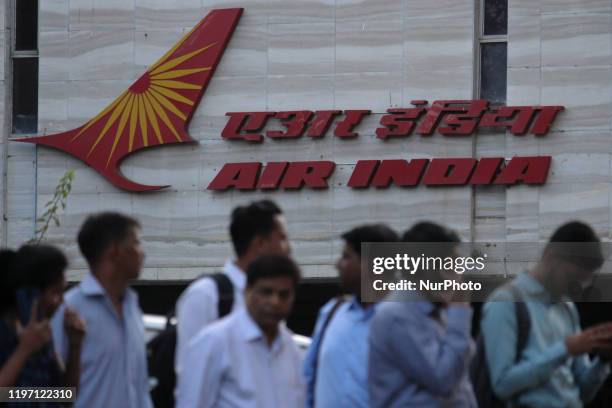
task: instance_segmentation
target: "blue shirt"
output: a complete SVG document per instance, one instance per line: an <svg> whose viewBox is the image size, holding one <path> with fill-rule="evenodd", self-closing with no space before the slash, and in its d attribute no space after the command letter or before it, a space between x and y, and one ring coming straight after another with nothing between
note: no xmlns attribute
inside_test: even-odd
<svg viewBox="0 0 612 408"><path fill-rule="evenodd" d="M374 408L413 407L424 408L453 407L476 407L477 405L468 374L470 360L473 353L473 345L470 335L472 310L468 306L452 305L441 311L438 319L433 316L436 309L433 304L415 293L403 295L412 299L401 301L384 301L380 306L372 323L370 335L369 384L370 406Z"/></svg>
<svg viewBox="0 0 612 408"><path fill-rule="evenodd" d="M354 296L350 301L344 302L336 311L323 336L323 340L321 345L321 329L337 299L330 300L320 311L311 345L306 355L304 365L304 371L308 385L307 406L312 407L314 399L317 408L353 408L368 407L367 373L368 355L368 340L371 320L374 315L376 304L364 309ZM318 363L316 360L317 350L321 346ZM316 368L316 385L314 376Z"/></svg>
<svg viewBox="0 0 612 408"><path fill-rule="evenodd" d="M118 315L101 285L93 275L89 274L81 283L68 291L65 296L65 304L76 310L85 321L87 332L82 345L80 383L75 407L100 408L114 407L147 408L152 407L149 393L143 320L136 293L128 288L123 299L122 316ZM67 359L68 343L63 327L64 304L52 319L53 338L60 355Z"/></svg>
<svg viewBox="0 0 612 408"><path fill-rule="evenodd" d="M577 311L574 304L566 299L562 301L554 302L549 294L541 284L528 274L520 274L514 283L523 296L529 312L531 324L529 336L525 347L518 362L516 360L517 323L512 294L506 288L498 289L484 306L481 325L481 330L484 337L486 354L493 390L502 399L516 400L521 404L530 406L563 407L582 407L584 401L591 400L609 373L609 366L597 360L592 362L587 355L576 357L569 357L565 343L566 337L581 330Z"/></svg>

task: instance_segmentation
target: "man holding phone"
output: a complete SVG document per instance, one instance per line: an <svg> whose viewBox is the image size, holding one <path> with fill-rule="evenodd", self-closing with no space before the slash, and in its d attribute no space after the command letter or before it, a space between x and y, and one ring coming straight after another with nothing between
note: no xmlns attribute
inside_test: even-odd
<svg viewBox="0 0 612 408"><path fill-rule="evenodd" d="M369 342L369 407L374 408L401 408L408 407L431 408L447 407L464 408L476 408L477 404L468 373L473 346L470 335L472 311L467 298L470 294L454 292L450 290L393 292L383 301L372 321ZM404 233L402 239L414 253L443 258L456 258L460 238L454 231L432 222L419 222ZM458 279L454 271L420 268L416 273L420 278L440 282L446 279Z"/></svg>
<svg viewBox="0 0 612 408"><path fill-rule="evenodd" d="M63 312L64 324L60 329L67 339L67 355L63 365L57 357L52 340L49 320L61 304L66 283L65 274L67 259L61 251L53 246L41 244L42 245L24 245L16 252L9 250L0 251L0 263L4 268L0 275L1 298L0 303L0 387L57 387L62 386L75 387L79 385L81 348L86 329L85 324L76 311L66 307ZM35 403L42 408L49 405L45 403ZM27 406L22 401L14 405Z"/></svg>
<svg viewBox="0 0 612 408"><path fill-rule="evenodd" d="M588 225L581 222L569 222L558 228L552 236L538 264L528 273L521 274L511 283L526 305L530 323L529 331L524 347L517 357L518 325L514 301L518 301L506 287L499 288L484 306L481 326L492 389L497 398L514 407L533 406L560 407L580 407L592 399L610 372L609 359L597 357L591 360L589 353L609 353L612 349L612 323L605 323L582 330L575 304L569 298L569 294L592 281L594 274L604 262L599 239Z"/></svg>

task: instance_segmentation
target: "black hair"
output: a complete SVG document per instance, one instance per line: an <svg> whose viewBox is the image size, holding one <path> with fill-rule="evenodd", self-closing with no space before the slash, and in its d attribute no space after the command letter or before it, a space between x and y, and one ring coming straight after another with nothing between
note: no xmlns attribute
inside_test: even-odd
<svg viewBox="0 0 612 408"><path fill-rule="evenodd" d="M578 221L571 221L560 226L552 235L547 246L547 252L553 256L570 262L589 271L593 271L601 267L604 262L600 240L594 231L588 224Z"/></svg>
<svg viewBox="0 0 612 408"><path fill-rule="evenodd" d="M16 309L16 296L17 284L14 269L14 263L16 256L16 251L9 249L2 249L0 252L0 265L2 265L2 269L0 269L0 316L7 312Z"/></svg>
<svg viewBox="0 0 612 408"><path fill-rule="evenodd" d="M281 277L289 277L293 279L296 286L300 279L300 270L296 263L292 259L287 256L283 255L269 254L271 255L263 255L254 260L247 269L247 287L252 287L257 281L261 279Z"/></svg>
<svg viewBox="0 0 612 408"><path fill-rule="evenodd" d="M424 221L416 224L404 232L402 239L403 242L439 242L460 243L459 237L454 231L432 222Z"/></svg>
<svg viewBox="0 0 612 408"><path fill-rule="evenodd" d="M354 228L346 232L341 235L342 239L357 253L361 256L361 244L367 242L397 242L399 238L398 234L386 225L382 224L371 224L369 225L365 225Z"/></svg>
<svg viewBox="0 0 612 408"><path fill-rule="evenodd" d="M236 207L231 214L230 233L235 252L239 258L245 254L253 239L258 236L267 236L275 229L275 216L282 214L281 209L273 202L269 200L262 200L250 203L249 205Z"/></svg>
<svg viewBox="0 0 612 408"><path fill-rule="evenodd" d="M42 244L38 245L33 245L25 244L17 252L12 267L16 276L18 287L28 287L42 290L58 282L63 278L65 270L68 265L67 259L63 252L54 246Z"/></svg>
<svg viewBox="0 0 612 408"><path fill-rule="evenodd" d="M452 230L433 222L423 221L414 225L403 234L402 241L409 243L418 243L410 246L410 250L424 255L441 257L452 256L456 247L460 243L460 239L456 232ZM429 243L436 243L434 246Z"/></svg>
<svg viewBox="0 0 612 408"><path fill-rule="evenodd" d="M77 238L80 250L90 266L96 265L104 253L112 244L125 239L132 228L140 228L139 222L133 218L116 212L104 212L91 215L86 219L79 232Z"/></svg>

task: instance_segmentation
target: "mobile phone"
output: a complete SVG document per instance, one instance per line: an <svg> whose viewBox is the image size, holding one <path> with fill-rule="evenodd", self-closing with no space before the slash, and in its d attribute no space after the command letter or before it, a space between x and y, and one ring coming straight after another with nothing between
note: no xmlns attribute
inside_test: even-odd
<svg viewBox="0 0 612 408"><path fill-rule="evenodd" d="M602 360L606 362L608 362L612 361L612 350L607 350L597 349L599 350L595 350L594 354Z"/></svg>
<svg viewBox="0 0 612 408"><path fill-rule="evenodd" d="M17 290L16 296L18 317L20 322L22 326L26 326L29 322L31 314L31 309L35 299L39 299L40 295L40 290L33 288L21 288ZM38 309L36 312L36 316L37 320L41 318L43 314L42 313L41 306L42 305L38 304Z"/></svg>

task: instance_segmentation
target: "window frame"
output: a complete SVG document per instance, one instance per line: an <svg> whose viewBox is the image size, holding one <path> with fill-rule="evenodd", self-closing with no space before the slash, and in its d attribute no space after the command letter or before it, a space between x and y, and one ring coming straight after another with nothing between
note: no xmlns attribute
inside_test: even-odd
<svg viewBox="0 0 612 408"><path fill-rule="evenodd" d="M30 134L30 132L20 133L15 133L15 119L16 115L14 101L14 72L15 60L20 59L37 59L37 74L35 83L36 89L36 131L33 133L38 133L38 99L40 68L40 31L39 27L40 23L40 0L36 1L37 24L36 31L36 42L37 48L34 50L16 50L17 34L17 2L21 0L10 0L9 4L10 10L10 20L12 29L12 33L10 41L10 85L7 89L10 93L10 119L9 133L12 137Z"/></svg>
<svg viewBox="0 0 612 408"><path fill-rule="evenodd" d="M507 54L508 34L508 27L506 27L506 34L502 35L498 34L494 35L484 35L485 15L485 4L487 0L477 0L477 7L475 8L477 23L477 30L475 34L476 40L474 56L475 73L474 84L474 94L477 98L481 98L482 68L482 52L483 44L498 43L506 43L506 52ZM496 105L500 104L505 106L506 100L502 103L492 102L492 104ZM506 81L506 98L507 100L507 79ZM508 14L509 5L507 5L507 11ZM506 68L506 79L507 77L507 66ZM506 20L508 23L508 18Z"/></svg>

